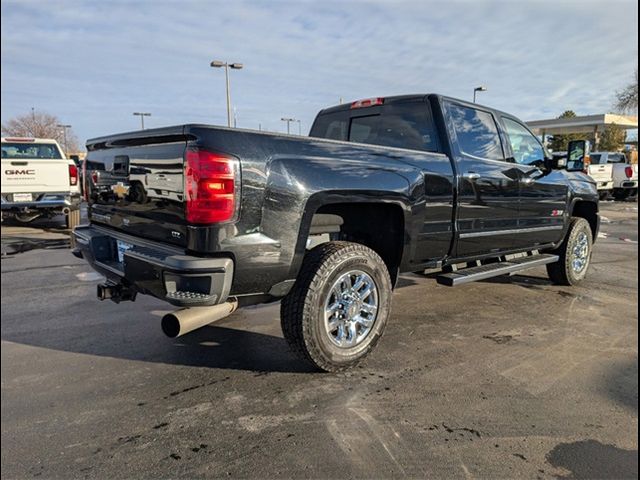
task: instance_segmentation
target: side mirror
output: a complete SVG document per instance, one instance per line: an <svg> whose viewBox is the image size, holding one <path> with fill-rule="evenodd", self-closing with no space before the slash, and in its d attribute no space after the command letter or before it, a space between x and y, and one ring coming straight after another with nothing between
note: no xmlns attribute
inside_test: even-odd
<svg viewBox="0 0 640 480"><path fill-rule="evenodd" d="M544 162L545 166L548 170L556 170L565 169L567 166L567 161L566 157L556 157L550 156L546 158Z"/></svg>
<svg viewBox="0 0 640 480"><path fill-rule="evenodd" d="M567 171L585 171L589 164L590 144L587 140L575 140L569 142L567 153L567 165L566 167Z"/></svg>

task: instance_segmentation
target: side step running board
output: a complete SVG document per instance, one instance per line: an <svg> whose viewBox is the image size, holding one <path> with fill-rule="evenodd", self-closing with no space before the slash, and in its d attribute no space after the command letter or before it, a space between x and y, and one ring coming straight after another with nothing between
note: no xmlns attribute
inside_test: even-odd
<svg viewBox="0 0 640 480"><path fill-rule="evenodd" d="M559 256L551 254L537 254L527 256L519 257L499 262L461 269L450 273L438 275L436 279L439 284L447 286L455 286L507 274L512 274L527 269L559 261Z"/></svg>

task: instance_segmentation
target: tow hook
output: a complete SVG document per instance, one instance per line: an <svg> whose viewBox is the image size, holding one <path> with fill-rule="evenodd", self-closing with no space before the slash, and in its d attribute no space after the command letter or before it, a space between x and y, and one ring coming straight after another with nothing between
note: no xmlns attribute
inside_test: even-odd
<svg viewBox="0 0 640 480"><path fill-rule="evenodd" d="M126 287L121 284L116 284L106 283L97 285L97 298L102 301L108 299L116 303L119 303L123 301L135 301L137 292L133 289Z"/></svg>

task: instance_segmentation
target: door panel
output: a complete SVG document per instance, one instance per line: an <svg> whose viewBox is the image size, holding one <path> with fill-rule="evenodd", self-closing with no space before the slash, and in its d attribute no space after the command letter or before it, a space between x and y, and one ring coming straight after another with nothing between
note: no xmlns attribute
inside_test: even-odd
<svg viewBox="0 0 640 480"><path fill-rule="evenodd" d="M561 238L565 221L568 191L568 185L564 172L557 170L546 170L543 165L545 156L544 148L535 136L522 123L515 119L503 116L501 120L508 141L506 147L514 162L514 168L518 168L519 174L520 194L518 227L525 230L518 238L514 246L518 248L534 247L540 244L556 242Z"/></svg>
<svg viewBox="0 0 640 480"><path fill-rule="evenodd" d="M495 117L490 111L470 105L451 101L445 101L447 128L452 140L458 175L458 203L456 225L458 234L455 253L458 258L502 251L511 248L517 235L518 221L519 186L519 171L513 164L506 161L502 143Z"/></svg>
<svg viewBox="0 0 640 480"><path fill-rule="evenodd" d="M518 171L505 162L459 157L458 166L461 172L459 183L457 228L459 233L456 256L461 257L500 251L510 249L519 235L514 231L518 226L518 213L519 190Z"/></svg>

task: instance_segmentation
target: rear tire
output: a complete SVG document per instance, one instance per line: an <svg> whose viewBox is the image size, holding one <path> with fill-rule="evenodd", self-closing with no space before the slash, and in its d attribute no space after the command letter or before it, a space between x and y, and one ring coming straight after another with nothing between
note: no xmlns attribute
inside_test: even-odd
<svg viewBox="0 0 640 480"><path fill-rule="evenodd" d="M630 191L627 189L617 189L616 191L615 189L613 195L615 200L619 201L623 201L627 199L630 195Z"/></svg>
<svg viewBox="0 0 640 480"><path fill-rule="evenodd" d="M74 228L80 224L81 218L81 214L80 209L74 209L69 212L66 216L65 221L66 219L66 225L67 229L73 230Z"/></svg>
<svg viewBox="0 0 640 480"><path fill-rule="evenodd" d="M560 257L558 262L547 265L547 271L550 278L555 284L569 286L573 286L584 280L590 263L592 253L593 237L592 231L589 223L585 218L573 217L570 222L569 229L565 238L561 246L554 252Z"/></svg>
<svg viewBox="0 0 640 480"><path fill-rule="evenodd" d="M301 358L321 370L328 372L339 372L354 367L373 350L384 330L390 313L392 285L386 265L376 252L363 245L349 242L327 242L316 247L307 253L293 288L281 302L281 324L284 336L292 350Z"/></svg>

